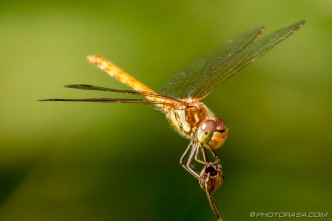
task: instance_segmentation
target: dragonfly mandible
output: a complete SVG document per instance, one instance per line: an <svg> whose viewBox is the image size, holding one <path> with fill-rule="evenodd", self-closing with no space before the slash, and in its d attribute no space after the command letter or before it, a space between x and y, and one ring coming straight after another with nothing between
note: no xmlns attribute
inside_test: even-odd
<svg viewBox="0 0 332 221"><path fill-rule="evenodd" d="M219 159L215 152L226 140L228 133L228 129L225 123L222 119L216 117L208 107L202 103L202 99L204 98L216 88L224 83L242 69L254 61L265 53L300 29L304 24L304 19L289 26L280 29L271 33L264 37L259 38L264 29L264 26L258 26L236 37L214 50L204 57L185 68L173 76L159 92L156 92L145 85L108 60L100 56L91 55L87 57L88 61L117 80L130 87L133 90L121 90L102 87L85 84L80 84L66 85L65 87L76 89L104 91L118 93L137 95L143 96L143 99L115 98L98 98L76 99L45 99L40 101L96 102L111 103L135 103L152 104L159 110L165 113L167 118L180 135L190 140L189 145L180 159L180 164L197 179L201 180L201 176L200 172L194 168L194 161L206 165L211 162L219 162ZM209 160L206 153L207 149L213 156L214 160Z"/></svg>

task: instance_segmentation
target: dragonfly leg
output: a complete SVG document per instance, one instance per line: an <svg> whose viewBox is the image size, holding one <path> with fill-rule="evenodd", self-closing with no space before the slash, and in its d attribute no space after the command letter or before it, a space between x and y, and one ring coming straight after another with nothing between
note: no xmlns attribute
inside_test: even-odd
<svg viewBox="0 0 332 221"><path fill-rule="evenodd" d="M186 170L195 177L195 178L200 179L200 177L199 173L192 168L192 162L194 157L198 151L198 146L193 144L192 142L191 142L184 153L180 159L180 163L183 167ZM185 164L184 160L188 154L189 152L189 156L187 161Z"/></svg>
<svg viewBox="0 0 332 221"><path fill-rule="evenodd" d="M220 163L220 160L216 153L215 154L214 150L210 149L210 150L212 154L215 159L215 163Z"/></svg>
<svg viewBox="0 0 332 221"><path fill-rule="evenodd" d="M205 165L206 164L210 162L207 157L206 150L204 147L200 146L200 151L197 150L195 157L195 160L200 163ZM215 160L214 162L216 163L220 163L220 160L216 153L213 151L215 150L213 150L209 148L209 149L211 152ZM203 158L204 159L200 158L199 153L201 153L201 154Z"/></svg>
<svg viewBox="0 0 332 221"><path fill-rule="evenodd" d="M205 148L200 146L199 149L200 147L200 151L197 150L195 156L195 160L200 163L206 165L204 164L208 163L207 157L206 155ZM200 158L199 153L201 153L203 158L203 159Z"/></svg>
<svg viewBox="0 0 332 221"><path fill-rule="evenodd" d="M184 162L184 158L187 156L188 152L192 149L193 145L191 141L187 148L183 154L180 159L180 164L183 166L185 166Z"/></svg>

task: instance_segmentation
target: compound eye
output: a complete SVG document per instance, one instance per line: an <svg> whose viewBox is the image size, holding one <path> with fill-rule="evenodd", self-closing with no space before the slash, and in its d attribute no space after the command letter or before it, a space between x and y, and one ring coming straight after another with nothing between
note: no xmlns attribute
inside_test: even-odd
<svg viewBox="0 0 332 221"><path fill-rule="evenodd" d="M203 144L207 144L211 139L211 137L212 137L217 125L216 125L214 120L206 119L199 128L198 131L198 138L199 142Z"/></svg>
<svg viewBox="0 0 332 221"><path fill-rule="evenodd" d="M213 132L217 129L218 125L217 125L216 121L212 120L205 120L201 127L201 131L204 133L209 133Z"/></svg>
<svg viewBox="0 0 332 221"><path fill-rule="evenodd" d="M198 131L198 138L199 142L203 144L210 149L216 149L222 145L225 141L227 137L228 131L227 127L225 123L225 122L220 119L206 119L202 124Z"/></svg>
<svg viewBox="0 0 332 221"><path fill-rule="evenodd" d="M220 132L221 133L225 132L227 131L227 127L225 123L221 119L217 119L219 120L216 120L215 125L216 123L216 131Z"/></svg>

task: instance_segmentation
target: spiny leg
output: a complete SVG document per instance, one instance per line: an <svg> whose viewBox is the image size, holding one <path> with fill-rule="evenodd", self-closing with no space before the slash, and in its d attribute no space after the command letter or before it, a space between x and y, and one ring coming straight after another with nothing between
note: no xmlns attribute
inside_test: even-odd
<svg viewBox="0 0 332 221"><path fill-rule="evenodd" d="M200 150L199 152L198 149L195 156L195 160L200 163L205 165L206 163L210 163L210 162L207 157L206 150L207 149L203 146L199 146ZM216 163L220 163L220 160L216 153L215 153L213 149L208 148L211 152L214 158L214 162ZM201 154L203 158L203 159L200 158L199 153L201 153Z"/></svg>
<svg viewBox="0 0 332 221"><path fill-rule="evenodd" d="M204 164L208 163L208 160L206 155L205 148L201 146L199 146L200 150L199 152L198 149L195 155L195 161L199 162L200 163L206 165ZM203 161L202 159L200 159L199 153L201 153L203 157Z"/></svg>
<svg viewBox="0 0 332 221"><path fill-rule="evenodd" d="M192 142L191 141L184 153L181 157L180 159L180 163L183 167L186 170L195 177L195 178L200 179L199 173L192 168L192 163L193 159L196 154L197 151L198 153L197 145L196 145ZM184 160L187 156L189 152L189 156L187 161L185 164Z"/></svg>
<svg viewBox="0 0 332 221"><path fill-rule="evenodd" d="M220 163L220 159L214 151L215 150L210 149L210 150L212 154L215 159L216 164L217 163Z"/></svg>

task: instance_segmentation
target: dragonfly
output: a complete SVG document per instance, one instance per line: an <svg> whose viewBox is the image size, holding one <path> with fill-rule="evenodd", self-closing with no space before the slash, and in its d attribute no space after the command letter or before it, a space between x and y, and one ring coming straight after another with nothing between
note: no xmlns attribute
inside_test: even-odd
<svg viewBox="0 0 332 221"><path fill-rule="evenodd" d="M44 99L39 101L95 102L110 103L122 103L149 104L164 113L172 126L182 136L190 140L189 144L180 159L180 164L191 174L200 181L203 180L211 180L208 172L196 169L195 165L199 164L204 166L204 168L212 162L220 165L220 160L215 151L226 142L228 134L228 128L226 124L222 119L218 117L201 101L208 95L218 87L223 84L241 70L296 32L304 25L305 21L301 20L286 27L277 30L263 37L260 37L264 29L264 26L258 26L235 37L177 73L157 92L136 79L122 69L103 57L95 55L87 56L87 60L112 77L130 87L132 90L122 90L103 87L86 84L75 84L67 85L64 87L75 89L101 91L116 93L142 96L142 98L100 98L66 99L60 98ZM203 185L212 206L213 198L210 197L212 192L207 187ZM214 169L218 174L219 169ZM209 160L210 155L214 158Z"/></svg>

